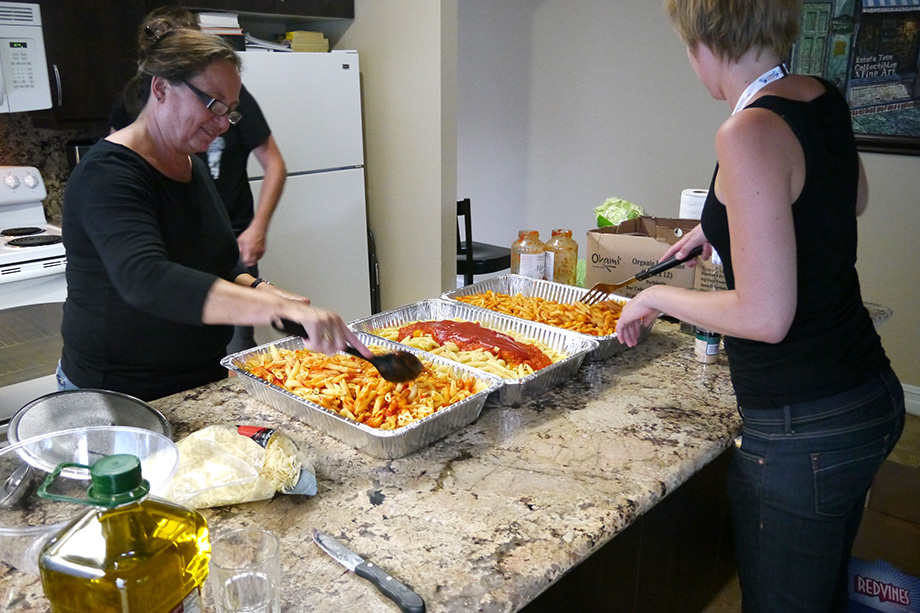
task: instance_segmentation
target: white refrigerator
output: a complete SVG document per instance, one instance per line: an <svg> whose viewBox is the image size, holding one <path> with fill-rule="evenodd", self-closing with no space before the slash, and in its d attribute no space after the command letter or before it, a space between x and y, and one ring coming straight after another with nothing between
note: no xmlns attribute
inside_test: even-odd
<svg viewBox="0 0 920 613"><path fill-rule="evenodd" d="M379 308L376 262L368 232L367 221L360 81L358 54L352 51L335 51L328 53L250 51L242 54L242 81L260 105L284 158L288 174L282 196L274 213L267 239L267 252L259 264L260 275L281 287L309 297L314 305L336 311L347 321L369 316ZM250 156L248 171L256 203L264 172L254 156Z"/></svg>

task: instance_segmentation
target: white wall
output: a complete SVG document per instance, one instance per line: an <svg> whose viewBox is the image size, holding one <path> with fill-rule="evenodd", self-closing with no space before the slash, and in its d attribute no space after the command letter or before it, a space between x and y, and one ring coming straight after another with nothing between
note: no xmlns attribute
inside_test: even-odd
<svg viewBox="0 0 920 613"><path fill-rule="evenodd" d="M605 0L503 0L462 0L458 15L458 196L472 198L476 240L511 245L519 228L534 227L545 239L553 227L571 227L584 255L585 233L596 224L591 210L609 196L619 196L643 206L651 215L678 216L680 191L688 187L708 187L715 160L712 140L717 127L730 112L725 102L712 100L693 74L682 44L662 11L662 2L609 2ZM920 361L913 358L920 346L920 157L862 154L870 180L870 208L860 221L859 267L865 300L892 306L895 316L879 330L898 373L906 384L920 385Z"/></svg>

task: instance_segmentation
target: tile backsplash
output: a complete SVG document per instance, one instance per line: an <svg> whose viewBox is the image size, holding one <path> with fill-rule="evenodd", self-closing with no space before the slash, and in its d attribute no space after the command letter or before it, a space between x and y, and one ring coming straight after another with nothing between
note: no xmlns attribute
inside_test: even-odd
<svg viewBox="0 0 920 613"><path fill-rule="evenodd" d="M48 222L56 225L60 224L64 187L70 172L67 154L67 142L74 140L95 139L102 135L80 130L57 130L37 128L33 127L31 119L26 113L0 114L0 166L33 166L38 168L46 185L48 195L43 204Z"/></svg>

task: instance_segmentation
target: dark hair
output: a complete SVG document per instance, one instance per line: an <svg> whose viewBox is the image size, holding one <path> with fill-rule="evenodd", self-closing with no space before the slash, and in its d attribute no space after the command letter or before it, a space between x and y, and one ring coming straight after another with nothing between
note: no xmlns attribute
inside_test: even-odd
<svg viewBox="0 0 920 613"><path fill-rule="evenodd" d="M200 28L197 16L194 12L178 6L163 6L155 9L148 13L138 28L137 37L137 49L143 49L151 36L164 33L169 30L180 28L199 30Z"/></svg>

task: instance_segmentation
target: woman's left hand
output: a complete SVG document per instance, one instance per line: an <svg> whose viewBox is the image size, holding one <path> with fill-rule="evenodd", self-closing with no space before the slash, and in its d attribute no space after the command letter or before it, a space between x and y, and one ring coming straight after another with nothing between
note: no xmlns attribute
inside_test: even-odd
<svg viewBox="0 0 920 613"><path fill-rule="evenodd" d="M617 340L631 348L639 342L644 328L652 324L653 320L662 314L659 310L644 305L654 287L642 291L626 303L617 322L616 329Z"/></svg>

